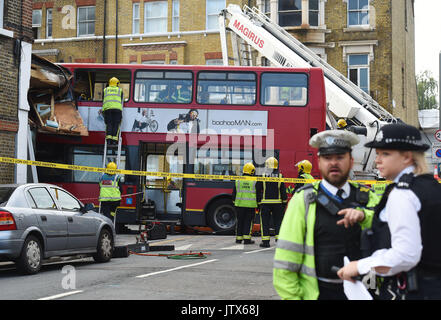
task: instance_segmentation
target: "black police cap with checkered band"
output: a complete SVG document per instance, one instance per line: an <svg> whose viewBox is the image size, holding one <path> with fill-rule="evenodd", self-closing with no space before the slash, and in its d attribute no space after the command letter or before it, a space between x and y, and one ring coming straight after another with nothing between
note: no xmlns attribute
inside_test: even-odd
<svg viewBox="0 0 441 320"><path fill-rule="evenodd" d="M370 148L385 149L397 150L416 151L423 151L427 150L430 146L424 143L422 139L420 131L416 128L410 125L404 124L389 124L384 126L383 126L377 134L374 140L365 144L365 146Z"/></svg>

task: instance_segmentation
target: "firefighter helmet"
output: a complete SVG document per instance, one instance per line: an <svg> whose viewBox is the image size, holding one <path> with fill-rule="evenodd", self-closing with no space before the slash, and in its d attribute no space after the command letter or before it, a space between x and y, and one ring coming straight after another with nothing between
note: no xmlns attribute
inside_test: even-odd
<svg viewBox="0 0 441 320"><path fill-rule="evenodd" d="M255 173L255 166L250 162L249 162L245 164L243 168L243 173L245 174L254 175Z"/></svg>
<svg viewBox="0 0 441 320"><path fill-rule="evenodd" d="M107 169L113 170L117 169L117 166L115 162L109 162L107 165Z"/></svg>
<svg viewBox="0 0 441 320"><path fill-rule="evenodd" d="M114 77L112 77L109 81L109 85L112 86L119 86L120 82L118 78Z"/></svg>
<svg viewBox="0 0 441 320"><path fill-rule="evenodd" d="M298 170L304 172L302 173L306 173L310 174L312 169L312 165L310 161L306 160L303 160L299 162L294 166L298 167Z"/></svg>
<svg viewBox="0 0 441 320"><path fill-rule="evenodd" d="M340 128L341 129L346 127L347 125L347 124L346 120L342 119L339 119L337 123L338 128Z"/></svg>
<svg viewBox="0 0 441 320"><path fill-rule="evenodd" d="M278 167L278 160L274 157L269 157L265 162L265 167L272 169L277 169Z"/></svg>

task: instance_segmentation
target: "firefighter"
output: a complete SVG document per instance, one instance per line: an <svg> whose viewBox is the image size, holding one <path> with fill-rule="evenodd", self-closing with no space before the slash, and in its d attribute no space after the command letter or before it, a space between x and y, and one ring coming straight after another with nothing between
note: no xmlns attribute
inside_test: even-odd
<svg viewBox="0 0 441 320"><path fill-rule="evenodd" d="M378 299L441 299L441 235L440 231L441 227L440 209L441 205L441 187L429 172L424 152L431 147L424 142L418 129L412 126L404 124L389 124L382 127L372 142L366 143L365 147L376 148L376 156L375 163L382 176L394 182L386 188L380 204L376 207L372 225L372 255L357 261L352 261L338 272L341 279L349 280L359 274L366 274L373 268L382 278Z"/></svg>
<svg viewBox="0 0 441 320"><path fill-rule="evenodd" d="M311 174L312 169L312 165L310 161L306 160L302 160L295 165L298 169L298 178L301 179L315 179ZM297 183L294 189L294 193L301 187L305 184L301 183Z"/></svg>
<svg viewBox="0 0 441 320"><path fill-rule="evenodd" d="M285 185L283 182L274 182L258 181L256 184L256 194L258 203L260 207L261 231L261 237L262 241L259 246L265 248L270 247L270 225L271 217L272 215L275 231L275 238L277 242L280 227L287 201L287 195ZM263 176L282 178L282 174L278 171L278 160L273 157L269 157L265 162L266 172Z"/></svg>
<svg viewBox="0 0 441 320"><path fill-rule="evenodd" d="M232 197L236 210L237 215L236 236L236 243L242 243L243 239L245 244L252 244L255 242L251 239L251 235L253 220L257 206L256 193L256 181L246 180L236 180L233 189ZM253 176L255 173L255 167L251 162L244 164L243 171L243 176Z"/></svg>
<svg viewBox="0 0 441 320"><path fill-rule="evenodd" d="M358 144L359 138L354 133L338 130L327 130L314 135L310 140L310 145L318 150L318 166L323 179L306 185L298 190L290 200L281 227L274 259L273 282L275 289L282 299L309 300L319 299L324 300L346 299L343 287L343 282L332 269L333 266L342 267L344 256L348 256L350 260L357 259L361 256L360 242L361 228L370 228L374 211L366 208L372 207L378 203L378 198L370 189L353 182L348 182L350 170L353 166L354 160L351 154L352 146Z"/></svg>
<svg viewBox="0 0 441 320"><path fill-rule="evenodd" d="M346 120L344 119L339 119L337 123L337 126L339 130L343 130L348 127Z"/></svg>
<svg viewBox="0 0 441 320"><path fill-rule="evenodd" d="M104 93L103 100L102 110L106 127L106 139L109 144L118 144L118 139L121 121L122 121L122 117L123 101L124 101L122 89L119 87L120 81L116 77L112 77L109 81L109 86L104 89Z"/></svg>
<svg viewBox="0 0 441 320"><path fill-rule="evenodd" d="M101 203L101 211L104 215L110 219L115 216L117 207L120 203L121 199L120 183L122 182L122 177L117 174L108 173L104 173L99 181L100 192L99 196L99 200ZM113 162L109 162L107 165L107 169L112 170L117 170L117 165Z"/></svg>

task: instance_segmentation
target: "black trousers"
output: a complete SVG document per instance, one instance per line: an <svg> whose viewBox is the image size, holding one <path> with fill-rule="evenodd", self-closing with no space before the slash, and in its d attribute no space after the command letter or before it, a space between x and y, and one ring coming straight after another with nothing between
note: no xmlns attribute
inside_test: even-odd
<svg viewBox="0 0 441 320"><path fill-rule="evenodd" d="M237 218L236 233L236 238L241 239L245 235L248 239L248 236L250 236L252 225L253 220L255 213L255 208L240 207L236 207Z"/></svg>
<svg viewBox="0 0 441 320"><path fill-rule="evenodd" d="M111 136L113 140L118 140L119 130L122 118L122 111L118 109L109 109L103 112L104 119L106 126L106 137Z"/></svg>
<svg viewBox="0 0 441 320"><path fill-rule="evenodd" d="M284 213L284 206L280 203L275 204L261 204L260 206L261 222L261 226L262 240L269 240L270 234L270 230L269 232L270 226L271 216L272 214L275 231L276 238L278 236Z"/></svg>
<svg viewBox="0 0 441 320"><path fill-rule="evenodd" d="M101 204L101 213L113 221L114 217L111 214L111 212L116 212L116 210L120 203L120 200L116 201L102 201Z"/></svg>
<svg viewBox="0 0 441 320"><path fill-rule="evenodd" d="M406 296L406 300L441 300L441 275L424 275L418 274L418 290L415 292L409 292Z"/></svg>
<svg viewBox="0 0 441 320"><path fill-rule="evenodd" d="M318 281L319 289L319 295L318 300L347 300L347 298L344 292L343 284L339 284L327 283L322 281Z"/></svg>

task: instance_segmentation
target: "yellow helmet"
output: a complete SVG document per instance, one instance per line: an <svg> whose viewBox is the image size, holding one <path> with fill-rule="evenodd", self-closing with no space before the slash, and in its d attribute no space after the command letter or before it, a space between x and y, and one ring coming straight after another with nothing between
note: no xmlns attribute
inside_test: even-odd
<svg viewBox="0 0 441 320"><path fill-rule="evenodd" d="M114 77L112 77L109 81L109 85L112 86L119 86L120 82L118 78Z"/></svg>
<svg viewBox="0 0 441 320"><path fill-rule="evenodd" d="M345 128L347 126L347 122L343 119L339 119L337 123L338 128Z"/></svg>
<svg viewBox="0 0 441 320"><path fill-rule="evenodd" d="M243 168L243 173L245 174L254 175L255 173L255 166L250 162L249 162L245 164Z"/></svg>
<svg viewBox="0 0 441 320"><path fill-rule="evenodd" d="M306 173L310 174L312 169L312 165L310 161L306 160L303 160L299 162L294 166L298 167L299 171L301 170L302 171L305 173Z"/></svg>
<svg viewBox="0 0 441 320"><path fill-rule="evenodd" d="M265 167L272 169L277 169L278 167L278 160L274 157L269 157L265 162Z"/></svg>
<svg viewBox="0 0 441 320"><path fill-rule="evenodd" d="M107 169L113 170L117 169L117 166L115 162L109 162L107 165Z"/></svg>

